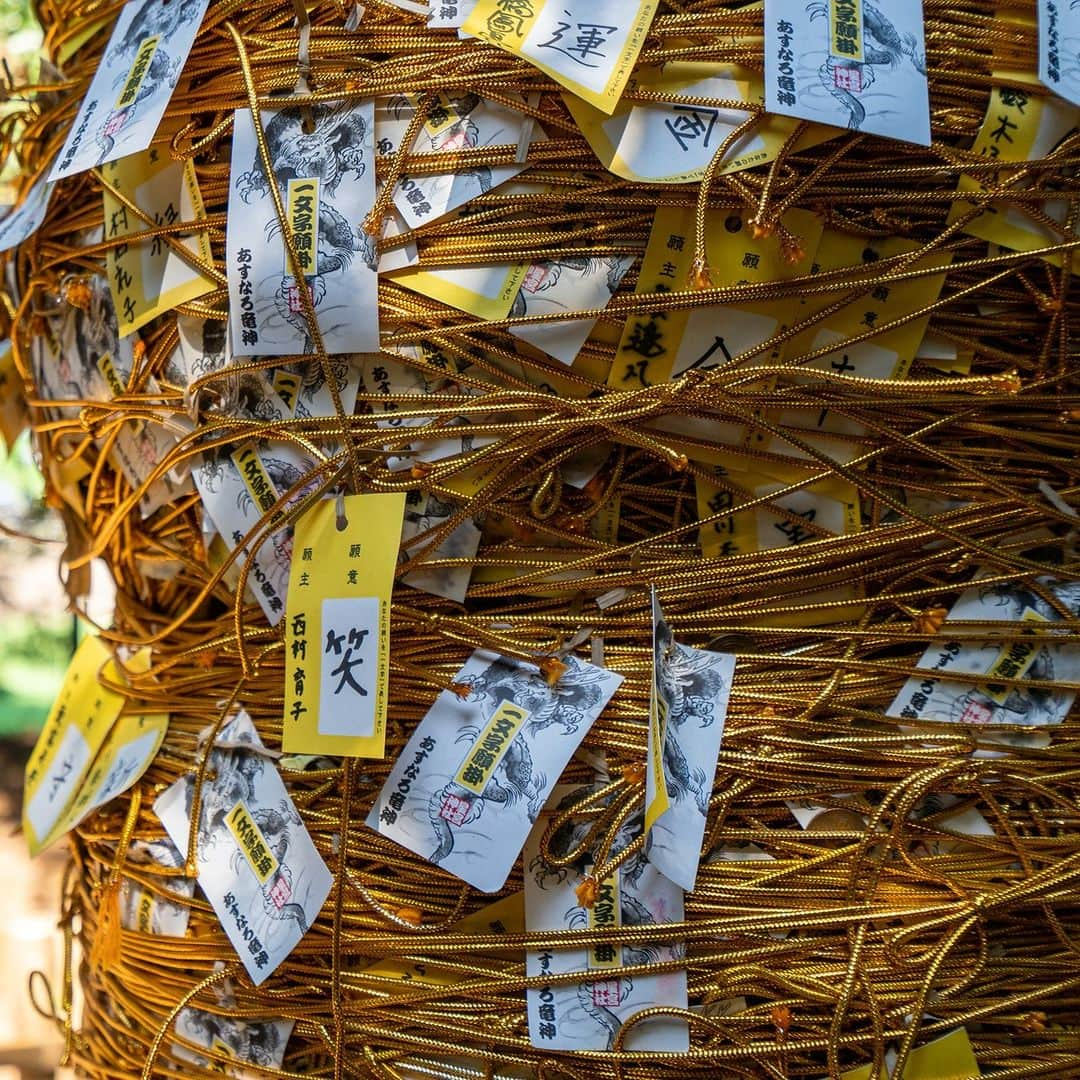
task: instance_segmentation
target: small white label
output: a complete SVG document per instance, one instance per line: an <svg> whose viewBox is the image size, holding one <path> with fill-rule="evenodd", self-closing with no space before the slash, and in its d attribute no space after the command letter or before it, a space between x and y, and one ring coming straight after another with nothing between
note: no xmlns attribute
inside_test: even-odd
<svg viewBox="0 0 1080 1080"><path fill-rule="evenodd" d="M320 686L318 729L320 734L359 737L374 736L378 677L378 651L380 604L378 597L358 598L331 598L322 600L321 614L322 622Z"/></svg>
<svg viewBox="0 0 1080 1080"><path fill-rule="evenodd" d="M90 749L86 739L76 727L72 726L66 730L49 770L49 775L44 778L27 807L27 814L37 837L45 837L53 827L83 779L90 757Z"/></svg>

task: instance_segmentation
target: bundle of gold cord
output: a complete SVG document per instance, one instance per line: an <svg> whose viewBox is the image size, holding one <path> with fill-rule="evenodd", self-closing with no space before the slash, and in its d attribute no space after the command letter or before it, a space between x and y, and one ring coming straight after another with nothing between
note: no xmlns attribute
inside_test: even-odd
<svg viewBox="0 0 1080 1080"><path fill-rule="evenodd" d="M115 621L102 638L151 653L149 671L131 676L129 710L169 713L166 742L141 781L73 832L63 926L82 943L83 1016L56 1009L79 1073L112 1080L236 1069L236 1047L199 1045L200 1067L175 1024L184 1007L244 1021L295 1020L281 1069L244 1057L247 1075L413 1078L839 1077L920 1076L920 1050L961 1028L985 1077L1080 1076L1080 733L1072 716L1037 728L1026 714L969 705L948 723L886 713L906 680L933 678L927 646L974 645L1075 648L1078 478L1071 281L1079 209L1077 111L1042 156L979 152L1006 99L1009 123L1051 107L1052 95L1037 81L1034 4L925 2L932 141L928 148L835 128L821 141L794 123L768 162L683 182L646 183L609 172L557 84L527 62L386 0L357 5L213 0L153 144L162 157L191 164L205 214L156 219L102 167L59 182L39 229L7 257L10 332L52 501L69 526L64 564L75 604L88 561L103 557L118 585ZM629 808L641 806L653 670L651 586L679 642L737 657L698 877L681 922L558 932L492 932L460 921L493 900L362 823L403 746L474 648L541 663L555 680L560 656L588 657L625 677L562 779L590 784L603 753L605 796L580 813L593 859L606 862ZM173 888L195 868L151 866L131 846L165 836L152 806L158 793L193 770L205 781L214 737L233 709L245 709L271 753L280 747L287 663L283 625L271 626L252 597L252 552L317 499L335 491L416 493L451 507L406 540L392 598L386 760L282 758L278 768L335 883L321 916L268 981L254 987L203 894ZM377 158L381 194L364 224L384 257L416 248L410 272L507 264L625 271L597 306L478 318L383 273L377 282L381 351L367 360L354 410L263 419L239 407L247 378L280 368L282 357L236 357L230 368L177 374L178 319L228 319L225 248L234 111L408 97L413 118L396 149ZM685 961L625 963L626 979L686 966L690 1052L625 1049L641 1013L604 1050L552 1051L529 1041L526 991L582 977L526 977L525 952L685 942ZM47 342L71 305L85 305L111 251L164 242L213 287L142 325L129 379L107 400L41 385L65 345ZM660 0L623 103L744 112L749 132L768 121L756 100L696 96L656 81L661 65L700 64L763 71L762 7L710 0ZM13 91L1 134L31 184L53 161L105 49L120 4L42 0L50 78ZM316 467L285 482L248 535L208 549L205 507L190 488L144 517L139 500L157 481L254 441L303 451ZM438 220L382 232L400 179L513 166L522 171ZM471 95L524 115L546 137L447 149L416 136L436 107ZM183 937L119 927L115 909L122 881L191 911ZM996 665L991 700L1070 701L1079 685L1050 667ZM111 451L132 423L169 432L173 445L134 488ZM597 323L570 366L524 339L570 318ZM408 586L404 576L471 570L463 602ZM1009 248L979 229L988 216L1026 220L1043 240ZM973 581L1008 618L945 618ZM673 369L674 344L692 320L712 351ZM843 351L861 345L907 361L861 376ZM437 550L461 524L483 526L475 556ZM299 371L333 381L333 362L315 333ZM399 461L409 448L438 446L451 432L456 451ZM127 211L126 233L110 230L103 194ZM730 330L733 309L763 327L752 340ZM500 895L522 890L521 859ZM283 258L300 254L282 228Z"/></svg>

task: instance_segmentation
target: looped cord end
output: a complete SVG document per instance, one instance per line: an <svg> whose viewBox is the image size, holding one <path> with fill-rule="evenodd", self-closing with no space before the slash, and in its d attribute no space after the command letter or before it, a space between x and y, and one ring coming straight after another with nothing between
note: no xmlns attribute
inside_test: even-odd
<svg viewBox="0 0 1080 1080"><path fill-rule="evenodd" d="M775 231L777 225L772 221L765 221L759 216L755 216L747 221L752 237L755 241L760 241L771 237Z"/></svg>
<svg viewBox="0 0 1080 1080"><path fill-rule="evenodd" d="M706 257L702 254L696 254L693 259L689 274L689 282L692 288L699 290L710 289L714 287Z"/></svg>
<svg viewBox="0 0 1080 1080"><path fill-rule="evenodd" d="M989 381L991 386L994 391L1011 394L1016 394L1020 392L1022 385L1018 372L1015 369L1007 372L989 376Z"/></svg>

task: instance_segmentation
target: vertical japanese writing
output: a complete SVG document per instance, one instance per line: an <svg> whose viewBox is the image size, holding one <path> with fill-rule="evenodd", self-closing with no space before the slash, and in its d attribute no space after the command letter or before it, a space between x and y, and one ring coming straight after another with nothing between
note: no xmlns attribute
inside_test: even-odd
<svg viewBox="0 0 1080 1080"><path fill-rule="evenodd" d="M791 47L794 30L793 24L786 20L779 20L777 24L777 101L784 106L792 107L797 104L796 87L794 76L794 53Z"/></svg>
<svg viewBox="0 0 1080 1080"><path fill-rule="evenodd" d="M244 802L240 799L224 819L245 858L261 884L265 884L278 868L279 864L263 834Z"/></svg>
<svg viewBox="0 0 1080 1080"><path fill-rule="evenodd" d="M244 344L252 346L257 345L259 340L253 297L253 283L251 279L251 265L254 259L251 250L242 246L237 252L237 268L238 278L237 295L241 312L242 339Z"/></svg>
<svg viewBox="0 0 1080 1080"><path fill-rule="evenodd" d="M1052 0L1047 0L1045 7L1046 17L1046 37L1047 77L1055 83L1060 82L1059 35L1058 23L1059 19L1057 4Z"/></svg>
<svg viewBox="0 0 1080 1080"><path fill-rule="evenodd" d="M290 647L292 698L289 714L292 720L298 721L308 710L303 701L307 675L307 615L304 610L293 614L289 627L291 639Z"/></svg>
<svg viewBox="0 0 1080 1080"><path fill-rule="evenodd" d="M422 763L436 747L436 741L427 735L419 744L420 749L415 752L413 762L406 767L394 790L388 795L386 805L380 810L380 820L391 825L396 822L398 814L402 811L413 784L420 776Z"/></svg>
<svg viewBox="0 0 1080 1080"><path fill-rule="evenodd" d="M862 0L830 0L829 10L830 20L830 51L834 56L843 57L860 62L864 61L862 34L863 23Z"/></svg>
<svg viewBox="0 0 1080 1080"><path fill-rule="evenodd" d="M588 909L588 929L591 931L618 928L621 924L620 874L617 869L615 874L598 884L597 898L592 908ZM609 942L598 942L590 948L588 958L588 968L603 970L620 967L622 963L622 948Z"/></svg>
<svg viewBox="0 0 1080 1080"><path fill-rule="evenodd" d="M455 782L475 794L480 795L520 730L531 715L528 711L510 702L503 702L491 717L466 756L455 777Z"/></svg>
<svg viewBox="0 0 1080 1080"><path fill-rule="evenodd" d="M128 75L116 104L116 110L125 109L136 103L141 88L157 48L160 39L157 35L146 38L141 42Z"/></svg>
<svg viewBox="0 0 1080 1080"><path fill-rule="evenodd" d="M540 1003L538 1012L539 1022L537 1034L542 1039L550 1040L555 1038L558 1032L556 1025L555 996L550 986L544 986L538 992ZM540 971L541 975L550 975L553 956L549 951L539 954Z"/></svg>
<svg viewBox="0 0 1080 1080"><path fill-rule="evenodd" d="M289 224L290 236L300 264L306 274L316 272L318 263L319 184L318 178L290 178L287 187L287 220ZM283 253L284 271L287 275L291 273L287 253Z"/></svg>

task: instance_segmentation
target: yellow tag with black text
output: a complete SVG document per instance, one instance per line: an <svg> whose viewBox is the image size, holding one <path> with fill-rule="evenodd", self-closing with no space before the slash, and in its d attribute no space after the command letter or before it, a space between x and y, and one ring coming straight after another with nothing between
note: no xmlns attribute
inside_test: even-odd
<svg viewBox="0 0 1080 1080"><path fill-rule="evenodd" d="M403 521L405 493L355 495L321 501L296 523L285 620L286 669L283 751L291 753L380 758L384 756L389 662L390 605Z"/></svg>
<svg viewBox="0 0 1080 1080"><path fill-rule="evenodd" d="M31 856L37 854L75 825L87 813L130 786L150 762L164 734L167 717L127 716L121 725L117 723L126 698L105 684L123 685L126 680L107 645L99 637L87 637L79 646L26 767L23 824ZM150 653L143 649L127 663L132 673L148 670ZM139 720L151 735L143 740Z"/></svg>
<svg viewBox="0 0 1080 1080"><path fill-rule="evenodd" d="M517 892L485 906L448 927L446 932L456 934L517 934L525 931L524 893ZM414 963L391 959L380 960L364 969L363 974L396 980L406 991L411 983L429 986L448 986L463 981L468 976L458 969L441 967L437 953L429 960Z"/></svg>
<svg viewBox="0 0 1080 1080"><path fill-rule="evenodd" d="M578 96L608 114L613 112L630 77L660 0L479 0L464 24L464 31L524 59Z"/></svg>
<svg viewBox="0 0 1080 1080"><path fill-rule="evenodd" d="M749 302L668 310L658 301L657 309L628 316L607 383L619 389L636 389L668 381L691 370L708 371L752 350L774 336L788 322L793 304L787 300ZM735 210L709 212L706 225L706 252L713 286L720 288L780 281L806 273L818 246L824 224L819 215L797 208L783 215L784 236L799 238L801 252L785 247L779 232L756 240L745 214ZM686 291L693 257L694 227L692 208L662 207L656 213L635 290L636 294ZM768 362L779 356L779 349L761 350L761 361Z"/></svg>
<svg viewBox="0 0 1080 1080"><path fill-rule="evenodd" d="M971 150L985 160L999 162L1005 165L1044 158L1080 121L1080 108L1060 99L1009 86L996 86L992 89L985 117ZM1013 202L1002 205L989 204L963 226L963 232L1013 251L1036 251L1067 240L1063 226L1068 206L1064 200L1051 200L1035 206L1041 213L1037 219ZM975 209L974 204L959 198L954 203L948 219L950 225ZM980 191L983 187L974 176L961 174L957 193ZM1060 266L1062 261L1060 253L1045 257L1053 265ZM994 174L979 173L989 185L995 181Z"/></svg>
<svg viewBox="0 0 1080 1080"><path fill-rule="evenodd" d="M45 845L76 827L87 815L121 793L137 781L155 757L164 739L168 725L168 713L121 716L107 736L74 800L53 830Z"/></svg>
<svg viewBox="0 0 1080 1080"><path fill-rule="evenodd" d="M107 189L103 190L105 240L117 243L106 251L106 268L121 338L135 331L159 315L216 289L216 282L192 267L160 236L129 243L123 238L152 228ZM100 167L106 180L159 227L203 219L205 213L192 162L174 162L159 149L153 148L109 163ZM209 234L202 229L179 242L203 263L212 263Z"/></svg>

